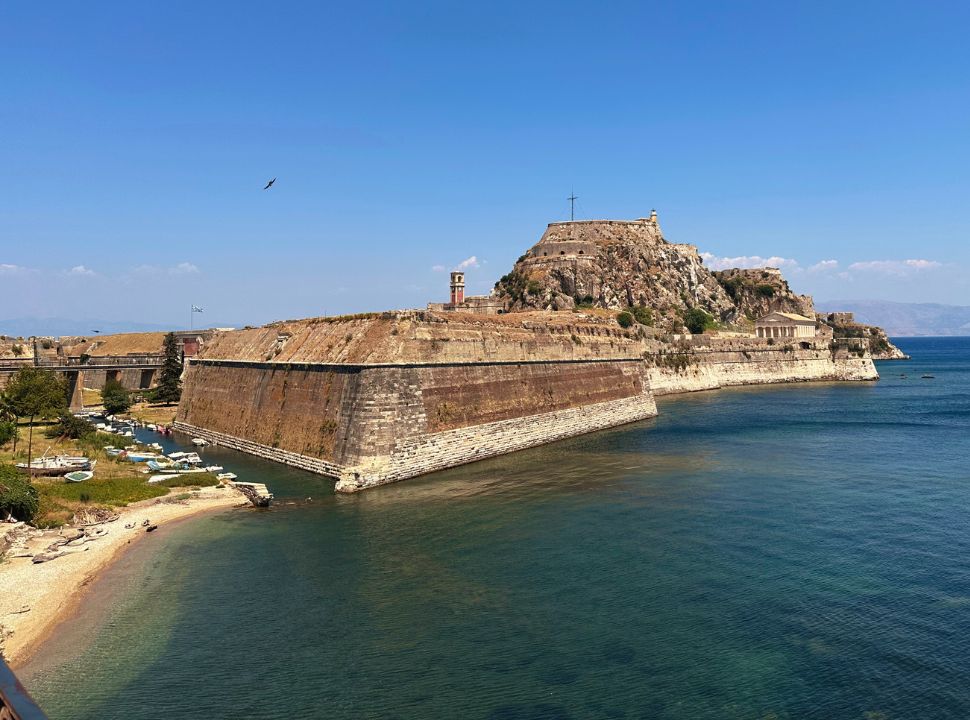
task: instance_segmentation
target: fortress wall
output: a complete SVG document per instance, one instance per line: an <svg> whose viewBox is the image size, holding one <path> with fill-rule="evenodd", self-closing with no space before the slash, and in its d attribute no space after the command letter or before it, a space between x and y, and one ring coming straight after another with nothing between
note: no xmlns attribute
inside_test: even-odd
<svg viewBox="0 0 970 720"><path fill-rule="evenodd" d="M682 353L669 353L658 358L647 372L651 388L655 395L663 395L713 389L730 386L817 381L869 381L878 379L878 374L872 361L868 356L861 358L842 353L835 356L828 349L792 350L753 347L749 350L733 351L700 350Z"/></svg>
<svg viewBox="0 0 970 720"><path fill-rule="evenodd" d="M484 363L468 365L345 366L196 360L190 363L175 427L251 453L341 479L338 490L353 491L655 415L656 409L640 358L619 361L589 362Z"/></svg>
<svg viewBox="0 0 970 720"><path fill-rule="evenodd" d="M189 364L176 420L249 441L261 446L333 461L343 443L342 433L346 431L347 414L354 403L360 380L360 369L335 366L295 367L271 363L203 363L193 361Z"/></svg>

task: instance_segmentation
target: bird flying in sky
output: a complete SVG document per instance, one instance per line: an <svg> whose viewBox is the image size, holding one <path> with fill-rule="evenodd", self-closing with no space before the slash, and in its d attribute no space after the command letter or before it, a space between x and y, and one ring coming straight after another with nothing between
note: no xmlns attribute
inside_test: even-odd
<svg viewBox="0 0 970 720"><path fill-rule="evenodd" d="M275 183L276 179L275 176L273 179L269 181L263 189L265 190L270 188L274 183Z"/></svg>

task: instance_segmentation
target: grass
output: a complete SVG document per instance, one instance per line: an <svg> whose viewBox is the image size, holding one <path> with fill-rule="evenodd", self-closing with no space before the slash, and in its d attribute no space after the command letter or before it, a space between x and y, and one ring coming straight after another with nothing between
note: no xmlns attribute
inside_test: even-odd
<svg viewBox="0 0 970 720"><path fill-rule="evenodd" d="M166 488L174 488L191 487L196 488L217 486L220 482L215 476L209 473L195 473L185 476L177 476L170 479L160 481L152 484L152 486Z"/></svg>
<svg viewBox="0 0 970 720"><path fill-rule="evenodd" d="M129 416L141 422L153 424L171 425L174 421L178 408L178 404L170 405L161 405L142 402L134 405L127 414Z"/></svg>

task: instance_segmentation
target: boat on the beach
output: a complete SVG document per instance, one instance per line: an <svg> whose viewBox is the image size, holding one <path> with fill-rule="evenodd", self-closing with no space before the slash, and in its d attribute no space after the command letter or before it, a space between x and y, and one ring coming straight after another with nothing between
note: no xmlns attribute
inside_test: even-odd
<svg viewBox="0 0 970 720"><path fill-rule="evenodd" d="M79 470L92 470L96 462L84 457L60 455L48 457L46 455L27 463L17 463L16 468L35 476L56 476Z"/></svg>
<svg viewBox="0 0 970 720"><path fill-rule="evenodd" d="M202 461L201 457L196 453L188 453L183 459L183 461L192 465L201 465Z"/></svg>
<svg viewBox="0 0 970 720"><path fill-rule="evenodd" d="M231 472L225 472L217 475L217 479L222 481L227 480L229 481L237 479L237 475Z"/></svg>
<svg viewBox="0 0 970 720"><path fill-rule="evenodd" d="M64 475L66 481L73 482L82 482L91 479L94 475L94 473L90 471L75 471Z"/></svg>
<svg viewBox="0 0 970 720"><path fill-rule="evenodd" d="M137 463L142 462L147 462L152 460L156 461L164 457L164 456L153 453L133 451L128 451L126 458L131 462Z"/></svg>

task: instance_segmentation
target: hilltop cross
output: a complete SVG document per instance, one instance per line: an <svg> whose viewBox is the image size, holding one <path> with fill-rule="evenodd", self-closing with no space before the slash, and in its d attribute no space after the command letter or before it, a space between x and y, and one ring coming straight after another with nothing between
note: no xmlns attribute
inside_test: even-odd
<svg viewBox="0 0 970 720"><path fill-rule="evenodd" d="M579 198L573 193L567 198L570 202L570 220L574 222L574 206L575 200Z"/></svg>

